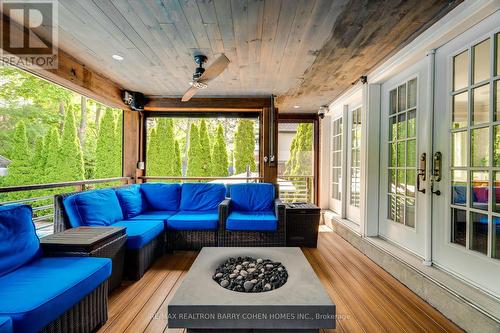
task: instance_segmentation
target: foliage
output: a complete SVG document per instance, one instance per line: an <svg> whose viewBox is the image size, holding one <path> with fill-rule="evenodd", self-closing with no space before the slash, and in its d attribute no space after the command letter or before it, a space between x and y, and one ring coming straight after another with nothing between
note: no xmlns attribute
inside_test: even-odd
<svg viewBox="0 0 500 333"><path fill-rule="evenodd" d="M302 123L298 125L296 134L292 140L290 151L290 159L287 161L284 174L290 176L297 176L306 175L308 176L312 174L312 157L313 143L312 139L313 137L312 132L313 128L311 123Z"/></svg>
<svg viewBox="0 0 500 333"><path fill-rule="evenodd" d="M41 182L42 183L46 183L62 181L61 180L59 169L60 161L61 157L60 152L61 147L60 136L58 131L54 126L48 133L45 139L45 152L46 156L45 167L45 175Z"/></svg>
<svg viewBox="0 0 500 333"><path fill-rule="evenodd" d="M199 133L198 128L194 122L191 126L189 134L188 162L187 163L187 176L193 177L194 176L199 176L203 173L202 167L203 163L202 160L203 158L201 154L200 136Z"/></svg>
<svg viewBox="0 0 500 333"><path fill-rule="evenodd" d="M181 177L182 175L182 164L180 147L179 142L178 140L175 140L175 146L174 163L174 167L172 172L172 176L177 177Z"/></svg>
<svg viewBox="0 0 500 333"><path fill-rule="evenodd" d="M97 178L107 178L118 177L122 175L121 164L121 138L120 129L117 125L114 112L110 109L106 109L99 126L99 130L97 138L97 143L95 153L95 169L94 176Z"/></svg>
<svg viewBox="0 0 500 333"><path fill-rule="evenodd" d="M207 125L205 119L202 119L200 123L200 129L199 133L200 137L200 148L199 155L200 153L201 172L198 176L207 177L211 176L212 170L211 146Z"/></svg>
<svg viewBox="0 0 500 333"><path fill-rule="evenodd" d="M29 184L32 175L31 160L31 153L29 149L26 131L26 127L24 122L19 122L16 127L12 141L12 152L9 157L12 162L9 166L9 171L8 175L3 182L3 186L12 186Z"/></svg>
<svg viewBox="0 0 500 333"><path fill-rule="evenodd" d="M224 131L222 126L219 122L217 129L215 137L215 142L213 147L212 162L212 176L221 177L228 176L228 167L229 169L228 160L227 148L224 135Z"/></svg>
<svg viewBox="0 0 500 333"><path fill-rule="evenodd" d="M80 180L84 179L83 154L77 134L77 128L76 128L74 112L72 110L68 110L65 117L62 137L60 154L61 156L59 167L61 181L67 181Z"/></svg>
<svg viewBox="0 0 500 333"><path fill-rule="evenodd" d="M249 166L251 171L256 171L256 165L254 155L255 142L254 125L253 121L249 120L239 120L237 125L237 129L235 135L234 150L235 166L235 170L237 174L246 172L247 165Z"/></svg>

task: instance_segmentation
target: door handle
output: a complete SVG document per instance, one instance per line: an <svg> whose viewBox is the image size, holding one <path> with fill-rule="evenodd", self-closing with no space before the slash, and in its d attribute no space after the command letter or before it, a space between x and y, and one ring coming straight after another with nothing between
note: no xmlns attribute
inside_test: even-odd
<svg viewBox="0 0 500 333"><path fill-rule="evenodd" d="M435 152L433 156L433 160L432 179L431 192L439 196L441 194L440 190L434 190L434 184L441 181L442 175L442 153L440 152Z"/></svg>
<svg viewBox="0 0 500 333"><path fill-rule="evenodd" d="M420 186L420 182L421 180L424 181L426 180L426 153L422 153L419 160L419 167L417 175L417 191L423 193L427 192L426 191L425 188L421 189Z"/></svg>

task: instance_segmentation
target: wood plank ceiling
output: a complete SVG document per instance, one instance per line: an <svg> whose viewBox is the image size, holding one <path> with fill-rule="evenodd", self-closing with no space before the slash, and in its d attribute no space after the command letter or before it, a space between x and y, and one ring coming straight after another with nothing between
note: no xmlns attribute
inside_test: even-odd
<svg viewBox="0 0 500 333"><path fill-rule="evenodd" d="M150 96L180 97L188 87L195 67L193 55L199 53L207 55L210 61L223 52L231 61L229 68L196 96L224 97L277 95L281 112L316 112L321 105L329 102L348 88L352 82L416 35L419 31L455 6L457 1L436 0L386 1L353 0L196 0L59 0L59 47L92 69L103 74L129 90L138 91ZM125 59L119 63L111 57L116 53ZM300 105L300 109L294 109L293 105Z"/></svg>

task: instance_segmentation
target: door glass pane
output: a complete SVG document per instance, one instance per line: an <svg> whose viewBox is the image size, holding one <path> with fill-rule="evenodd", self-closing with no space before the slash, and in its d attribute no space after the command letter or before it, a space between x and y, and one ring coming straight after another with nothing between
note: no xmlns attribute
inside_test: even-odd
<svg viewBox="0 0 500 333"><path fill-rule="evenodd" d="M396 170L392 169L390 169L388 173L389 180L388 181L388 192L391 193L396 193L396 185L397 179L396 174Z"/></svg>
<svg viewBox="0 0 500 333"><path fill-rule="evenodd" d="M459 132L452 133L452 166L457 167L463 167L467 166L467 131L461 131Z"/></svg>
<svg viewBox="0 0 500 333"><path fill-rule="evenodd" d="M471 171L471 206L474 208L484 210L488 210L489 195L488 190L489 185L488 176L488 171Z"/></svg>
<svg viewBox="0 0 500 333"><path fill-rule="evenodd" d="M495 109L493 111L494 117L494 121L500 121L500 80L494 82L495 87L493 92L494 94L494 105Z"/></svg>
<svg viewBox="0 0 500 333"><path fill-rule="evenodd" d="M396 139L397 137L397 117L395 116L389 118L389 141L392 141Z"/></svg>
<svg viewBox="0 0 500 333"><path fill-rule="evenodd" d="M499 33L497 34L496 35L496 75L500 75L500 33Z"/></svg>
<svg viewBox="0 0 500 333"><path fill-rule="evenodd" d="M489 101L490 95L489 90L490 85L486 84L473 90L473 107L472 118L473 124L478 124L482 123L489 122Z"/></svg>
<svg viewBox="0 0 500 333"><path fill-rule="evenodd" d="M453 62L454 73L453 88L454 91L464 88L468 85L468 51L465 51L460 54L454 57Z"/></svg>
<svg viewBox="0 0 500 333"><path fill-rule="evenodd" d="M391 91L390 92L389 109L389 113L392 114L398 113L397 112L397 90L395 89Z"/></svg>
<svg viewBox="0 0 500 333"><path fill-rule="evenodd" d="M388 204L387 211L388 212L387 217L390 220L396 221L396 197L393 195L389 195L387 200Z"/></svg>
<svg viewBox="0 0 500 333"><path fill-rule="evenodd" d="M405 210L405 201L404 197L398 196L396 198L396 219L395 221L399 223L403 223L405 221L403 221Z"/></svg>
<svg viewBox="0 0 500 333"><path fill-rule="evenodd" d="M406 191L406 173L405 175L406 170L402 169L398 169L400 170L397 170L397 193L400 194L404 195Z"/></svg>
<svg viewBox="0 0 500 333"><path fill-rule="evenodd" d="M416 140L414 139L412 140L408 140L407 143L407 166L410 167L416 167Z"/></svg>
<svg viewBox="0 0 500 333"><path fill-rule="evenodd" d="M398 112L404 111L406 108L406 97L407 99L406 90L406 84L404 84L398 87Z"/></svg>
<svg viewBox="0 0 500 333"><path fill-rule="evenodd" d="M412 138L416 136L416 109L412 110L407 113L407 133L408 138Z"/></svg>
<svg viewBox="0 0 500 333"><path fill-rule="evenodd" d="M467 189L467 172L464 170L452 170L452 189L451 193L452 193L451 203L455 205L459 205L464 206L466 205Z"/></svg>
<svg viewBox="0 0 500 333"><path fill-rule="evenodd" d="M416 175L416 171L412 169L408 169L406 172L406 185L407 183L406 190L406 195L412 197L416 196L415 195L415 189Z"/></svg>
<svg viewBox="0 0 500 333"><path fill-rule="evenodd" d="M404 113L398 116L397 134L397 138L399 139L403 139L406 138L406 114Z"/></svg>
<svg viewBox="0 0 500 333"><path fill-rule="evenodd" d="M405 224L410 227L415 227L415 200L413 199L408 198L406 201L405 214Z"/></svg>
<svg viewBox="0 0 500 333"><path fill-rule="evenodd" d="M408 108L412 108L416 106L417 102L417 80L416 78L414 79L409 81L408 84Z"/></svg>
<svg viewBox="0 0 500 333"><path fill-rule="evenodd" d="M397 163L399 167L404 167L406 162L406 148L405 146L406 142L404 141L399 141L397 145Z"/></svg>
<svg viewBox="0 0 500 333"><path fill-rule="evenodd" d="M480 82L489 78L490 74L490 38L473 47L474 65L473 69L474 77L474 83Z"/></svg>
<svg viewBox="0 0 500 333"><path fill-rule="evenodd" d="M493 234L494 238L493 245L493 258L500 259L500 218L494 216L493 219Z"/></svg>
<svg viewBox="0 0 500 333"><path fill-rule="evenodd" d="M494 179L493 186L493 211L496 212L500 212L500 172L496 170L493 174Z"/></svg>
<svg viewBox="0 0 500 333"><path fill-rule="evenodd" d="M361 137L361 108L351 111L351 155L350 178L350 205L357 207L359 207L360 203L360 182L361 178L360 159Z"/></svg>
<svg viewBox="0 0 500 333"><path fill-rule="evenodd" d="M489 166L489 130L488 126L483 128L471 130L471 142L472 166L476 167L481 166Z"/></svg>
<svg viewBox="0 0 500 333"><path fill-rule="evenodd" d="M494 159L493 166L498 167L500 166L500 125L493 127L494 133L494 144L493 149Z"/></svg>
<svg viewBox="0 0 500 333"><path fill-rule="evenodd" d="M466 247L466 211L461 209L451 208L451 242Z"/></svg>
<svg viewBox="0 0 500 333"><path fill-rule="evenodd" d="M468 106L468 91L461 93L453 96L453 116L452 114L453 121L452 128L456 128L467 127L468 112L467 114Z"/></svg>
<svg viewBox="0 0 500 333"><path fill-rule="evenodd" d="M470 217L472 226L471 249L482 253L487 255L488 235L488 215L472 212Z"/></svg>
<svg viewBox="0 0 500 333"><path fill-rule="evenodd" d="M397 143L393 143L389 144L389 167L396 167L397 151Z"/></svg>

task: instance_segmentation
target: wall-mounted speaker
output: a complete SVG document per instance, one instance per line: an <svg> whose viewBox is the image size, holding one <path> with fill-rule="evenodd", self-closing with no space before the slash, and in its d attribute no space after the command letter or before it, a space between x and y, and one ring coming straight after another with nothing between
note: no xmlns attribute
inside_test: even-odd
<svg viewBox="0 0 500 333"><path fill-rule="evenodd" d="M127 105L134 111L143 111L146 100L144 95L142 93L138 92L123 91L122 96L123 102Z"/></svg>

